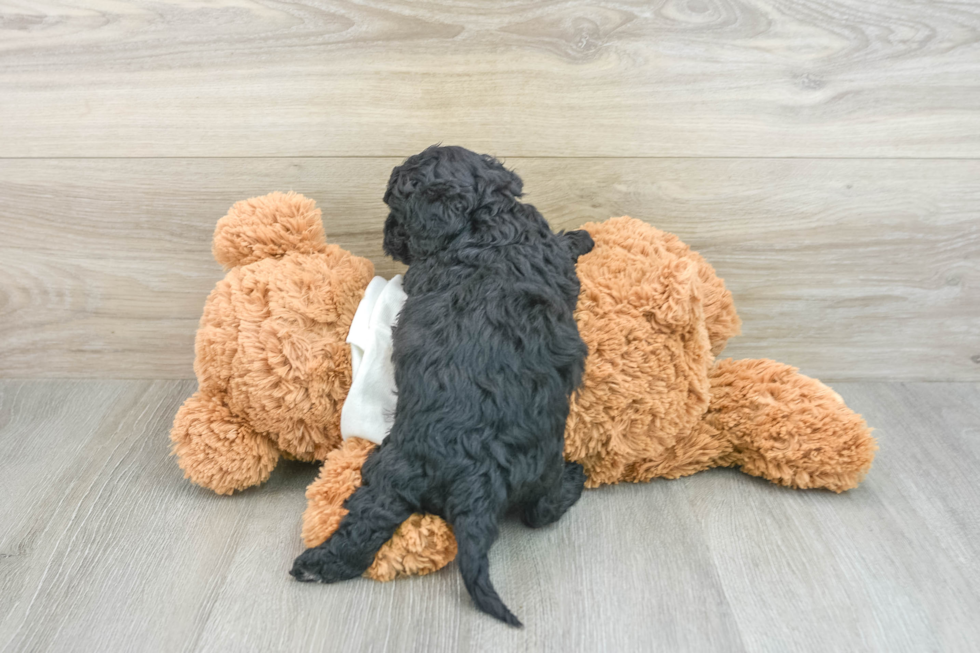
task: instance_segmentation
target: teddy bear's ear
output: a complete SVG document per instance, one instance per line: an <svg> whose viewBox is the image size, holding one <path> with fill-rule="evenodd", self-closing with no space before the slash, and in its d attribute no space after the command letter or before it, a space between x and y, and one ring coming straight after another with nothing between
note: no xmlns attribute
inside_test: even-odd
<svg viewBox="0 0 980 653"><path fill-rule="evenodd" d="M660 274L660 282L656 289L657 303L658 307L657 320L675 327L680 327L690 324L700 313L695 314L696 308L700 308L701 297L697 269L693 262L683 258L676 258L675 260L664 262Z"/></svg>
<svg viewBox="0 0 980 653"><path fill-rule="evenodd" d="M289 252L316 253L324 251L326 245L320 210L315 206L315 202L298 193L274 193L238 202L217 223L214 234L212 251L216 260L226 268L244 265L269 257L280 257Z"/></svg>
<svg viewBox="0 0 980 653"><path fill-rule="evenodd" d="M695 266L688 259L666 256L657 261L655 266L647 270L648 274L639 283L633 282L629 286L627 302L650 321L670 330L683 329L702 318L700 289Z"/></svg>

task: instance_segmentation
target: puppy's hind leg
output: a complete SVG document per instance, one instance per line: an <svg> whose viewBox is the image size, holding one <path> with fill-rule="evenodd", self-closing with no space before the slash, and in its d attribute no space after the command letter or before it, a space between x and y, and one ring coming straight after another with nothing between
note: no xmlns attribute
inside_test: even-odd
<svg viewBox="0 0 980 653"><path fill-rule="evenodd" d="M360 576L369 568L382 545L392 537L400 524L412 514L413 509L405 500L392 491L389 483L375 485L364 485L358 488L344 504L349 513L344 517L335 533L319 546L307 550L295 560L290 574L300 581L316 581L330 583Z"/></svg>
<svg viewBox="0 0 980 653"><path fill-rule="evenodd" d="M574 462L566 462L560 480L545 494L523 506L522 515L522 521L531 528L539 528L555 522L580 498L586 478L583 467L579 464Z"/></svg>

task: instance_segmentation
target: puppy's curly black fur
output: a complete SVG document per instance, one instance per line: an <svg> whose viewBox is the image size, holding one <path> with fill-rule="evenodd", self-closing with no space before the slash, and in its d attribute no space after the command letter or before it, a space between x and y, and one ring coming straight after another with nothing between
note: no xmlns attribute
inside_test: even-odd
<svg viewBox="0 0 980 653"><path fill-rule="evenodd" d="M497 535L499 517L512 506L518 508L526 525L537 528L554 522L579 498L586 478L580 464L563 462L563 438L570 397L581 381L587 351L573 316L580 287L575 272L575 259L593 248L592 240L584 230L555 235L535 207L521 203L522 181L493 158L458 147L432 146L393 170L384 199L390 210L384 229L385 253L409 265L403 284L408 297L393 333L393 356L398 394L394 424L388 437L362 466L363 485L344 504L349 511L332 538L298 557L291 572L298 580L332 582L361 575L371 564L377 551L411 513L421 511L439 515L453 526L458 545L458 563L466 587L478 608L512 625L521 624L503 603L489 580L488 551Z"/></svg>

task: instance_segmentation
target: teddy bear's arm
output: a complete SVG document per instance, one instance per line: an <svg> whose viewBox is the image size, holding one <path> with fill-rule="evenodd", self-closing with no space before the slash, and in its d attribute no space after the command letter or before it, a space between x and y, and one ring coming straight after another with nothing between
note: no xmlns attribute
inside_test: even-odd
<svg viewBox="0 0 980 653"><path fill-rule="evenodd" d="M280 454L274 443L265 435L255 432L245 421L234 417L220 396L213 396L198 391L184 403L177 413L171 432L172 449L186 478L219 494L228 494L265 482L277 464Z"/></svg>

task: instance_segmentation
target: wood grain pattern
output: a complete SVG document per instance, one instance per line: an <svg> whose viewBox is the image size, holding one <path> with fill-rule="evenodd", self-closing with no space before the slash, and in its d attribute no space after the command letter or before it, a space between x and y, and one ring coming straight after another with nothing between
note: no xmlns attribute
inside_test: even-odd
<svg viewBox="0 0 980 653"><path fill-rule="evenodd" d="M437 140L509 156L806 156L977 157L980 153L980 7L968 2L737 0L591 1L389 2L233 0L193 3L84 0L70 3L3 3L0 8L0 157L113 156L405 156Z"/></svg>
<svg viewBox="0 0 980 653"><path fill-rule="evenodd" d="M708 258L731 287L744 322L743 335L733 341L725 355L776 358L828 379L980 379L980 161L677 159L513 159L507 160L525 179L528 196L558 228L574 228L587 221L628 213L678 235ZM213 225L234 201L277 189L296 189L319 201L329 240L375 261L378 273L388 276L403 269L382 257L380 246L385 207L380 200L389 171L398 159L196 159L0 161L0 310L0 375L9 377L184 378L192 377L193 337L205 298L222 272L209 253Z"/></svg>
<svg viewBox="0 0 980 653"><path fill-rule="evenodd" d="M0 519L0 651L178 650L185 651L558 651L874 651L971 650L980 636L980 491L973 478L980 459L980 384L842 383L834 387L875 426L881 448L873 470L861 488L842 495L782 489L731 470L715 470L683 479L592 490L557 525L535 532L509 520L491 554L495 584L527 626L514 631L473 610L454 565L431 576L384 584L358 580L331 586L296 584L285 572L300 548L299 517L304 507L303 489L317 473L313 466L284 462L267 485L228 499L190 486L167 454L169 425L176 407L194 388L190 382L100 381L0 381Z"/></svg>

